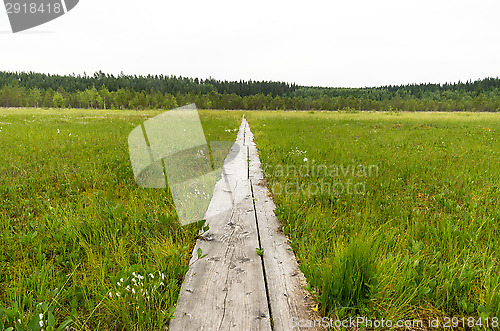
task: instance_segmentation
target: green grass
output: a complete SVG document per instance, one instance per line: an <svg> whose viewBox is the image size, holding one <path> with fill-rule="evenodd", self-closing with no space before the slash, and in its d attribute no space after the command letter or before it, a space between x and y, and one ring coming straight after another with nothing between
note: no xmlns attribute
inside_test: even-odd
<svg viewBox="0 0 500 331"><path fill-rule="evenodd" d="M458 316L492 317L500 315L500 244L500 116L496 114L430 113L246 112L258 146L266 177L277 206L276 212L282 223L323 315L332 317L365 316L372 318L401 319ZM165 328L172 314L200 224L180 227L170 196L165 191L136 187L128 155L127 137L134 127L161 112L73 110L0 110L0 328L39 330L40 313L46 330L56 329L66 321L77 330L160 330ZM201 111L207 141L234 141L242 112Z"/></svg>
<svg viewBox="0 0 500 331"><path fill-rule="evenodd" d="M74 110L31 110L0 110L0 330L8 328L40 330L40 313L46 330L55 330L66 321L77 330L160 330L165 328L172 314L200 224L193 224L183 227L179 225L171 197L163 190L138 188L134 180L129 158L127 138L130 131L142 122L161 112ZM240 112L200 112L208 141L234 141L241 117Z"/></svg>
<svg viewBox="0 0 500 331"><path fill-rule="evenodd" d="M277 206L276 214L283 224L283 230L289 237L311 290L319 301L321 314L332 317L362 316L390 319L428 318L440 316L474 316L482 318L500 316L500 116L496 114L448 113L349 113L327 112L246 112L256 140L266 177Z"/></svg>

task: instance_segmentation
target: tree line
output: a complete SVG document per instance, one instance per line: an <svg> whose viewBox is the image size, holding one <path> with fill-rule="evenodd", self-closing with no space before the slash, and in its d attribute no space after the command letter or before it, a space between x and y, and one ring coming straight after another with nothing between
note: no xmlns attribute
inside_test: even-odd
<svg viewBox="0 0 500 331"><path fill-rule="evenodd" d="M99 72L92 76L68 75L64 76L33 73L0 72L0 107L87 108L116 109L169 109L195 102L200 109L286 110L348 110L401 111L500 111L500 78L494 78L449 84L420 84L366 88L337 88L307 87L278 82L240 81L236 82L220 81L211 78L206 80L171 76L127 76L122 74L118 76L109 75Z"/></svg>
<svg viewBox="0 0 500 331"><path fill-rule="evenodd" d="M17 80L19 85L29 89L33 88L58 90L60 89L71 93L81 91L95 87L98 89L105 87L111 92L115 92L121 89L130 90L137 92L146 91L148 92L153 90L157 92L174 94L179 93L199 93L204 94L214 91L221 93L232 94L243 96L260 94L276 96L281 96L290 94L298 88L295 84L267 81L222 81L211 78L204 80L196 78L179 77L175 76L154 75L142 76L121 74L117 76L100 71L91 76L85 75L54 75L30 72L29 73L21 72L0 72L0 86L11 84Z"/></svg>

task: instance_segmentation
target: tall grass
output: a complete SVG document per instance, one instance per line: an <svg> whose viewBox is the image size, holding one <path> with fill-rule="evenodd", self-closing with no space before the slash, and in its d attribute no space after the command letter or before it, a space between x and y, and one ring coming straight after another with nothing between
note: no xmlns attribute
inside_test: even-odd
<svg viewBox="0 0 500 331"><path fill-rule="evenodd" d="M325 265L321 268L317 267L312 271L311 285L319 289L319 301L323 303L322 312L333 311L335 315L342 318L354 313L361 313L366 311L366 307L372 297L372 289L376 280L375 278L376 272L370 243L358 239L354 239L347 247L339 247L337 254L330 256L324 261Z"/></svg>
<svg viewBox="0 0 500 331"><path fill-rule="evenodd" d="M200 224L180 227L171 197L165 191L140 188L135 184L129 159L127 139L132 128L160 112L131 112L84 110L57 111L53 110L0 110L0 329L54 330L69 325L77 330L160 330L165 328L172 314ZM221 112L204 112L201 117L209 140L234 140L241 114Z"/></svg>
<svg viewBox="0 0 500 331"><path fill-rule="evenodd" d="M426 319L436 316L462 316L491 317L500 315L500 244L500 117L494 114L394 113L365 113L284 112L250 113L246 114L254 133L266 176L277 205L276 210L313 292L325 317L364 316L389 319L412 318ZM320 172L321 166L327 166L329 172ZM357 168L355 172L341 170Z"/></svg>

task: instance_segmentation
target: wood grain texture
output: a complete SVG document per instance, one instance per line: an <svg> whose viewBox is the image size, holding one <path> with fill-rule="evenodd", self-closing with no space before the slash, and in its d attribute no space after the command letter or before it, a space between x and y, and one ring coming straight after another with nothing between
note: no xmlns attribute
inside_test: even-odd
<svg viewBox="0 0 500 331"><path fill-rule="evenodd" d="M174 317L170 324L170 330L176 331L193 330L299 330L297 321L320 318L311 315L307 308L310 298L303 288L306 284L304 276L300 271L294 254L291 250L287 239L282 233L280 223L274 213L275 205L264 182L261 166L253 136L246 120L243 118L236 141L227 158L223 168L222 179L216 184L213 196L205 216L210 228L196 243L191 261L191 266L184 279ZM199 247L208 256L197 261L197 251ZM259 256L255 250L260 247L265 250L263 256Z"/></svg>
<svg viewBox="0 0 500 331"><path fill-rule="evenodd" d="M248 178L247 150L244 146L244 123L242 123L237 139L230 153L224 166L223 177L215 187L214 194L205 217L211 229L203 235L206 240L197 240L191 261L192 265L185 277L174 316L169 330L271 330L271 326L261 258L255 251L259 245L250 182ZM208 256L196 262L198 247Z"/></svg>

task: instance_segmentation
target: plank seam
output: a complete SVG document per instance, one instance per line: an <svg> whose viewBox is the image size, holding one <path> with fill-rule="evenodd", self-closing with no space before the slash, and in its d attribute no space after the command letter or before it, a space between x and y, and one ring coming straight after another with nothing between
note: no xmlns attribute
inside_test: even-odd
<svg viewBox="0 0 500 331"><path fill-rule="evenodd" d="M274 330L274 323L272 318L272 314L270 296L269 288L267 280L264 259L263 255L260 256L262 266L264 282L266 293L266 295L270 320L271 328L271 330ZM255 201L255 197L251 179L249 179L252 196L252 200L257 230L257 234L259 246L259 249L262 249L262 245L261 242L259 225L256 207Z"/></svg>
<svg viewBox="0 0 500 331"><path fill-rule="evenodd" d="M250 181L258 232L261 248L267 250L262 257L264 274L265 278L264 283L268 290L267 295L269 306L270 316L275 316L271 323L272 330L302 330L303 328L294 322L303 320L318 320L322 317L308 311L308 293L304 288L307 284L304 276L301 272L295 254L289 245L289 239L280 230L281 223L274 213L275 206L269 192L262 173L261 165L256 144L248 123L246 123L248 130L246 134L249 157ZM312 330L323 330L315 325Z"/></svg>
<svg viewBox="0 0 500 331"><path fill-rule="evenodd" d="M226 310L227 298L228 294L227 285L230 271L229 268L226 274L223 292L225 289L225 294L223 304L223 310L221 320L218 328L217 329L217 330L221 330L225 318ZM227 250L224 258L226 259L227 257ZM234 252L233 250L232 252Z"/></svg>
<svg viewBox="0 0 500 331"><path fill-rule="evenodd" d="M255 196L250 175L250 148L246 141L247 135L247 130L250 131L249 123L243 118L245 121L244 139L243 141L246 146L246 156L247 176L251 192L252 199L252 203L256 226L259 249L262 249L262 245L257 212L255 200ZM266 296L269 314L269 318L271 329L274 330L274 322L273 324L271 305L269 287L267 281L265 265L264 259L263 255L259 255L262 267L264 284L266 293Z"/></svg>

